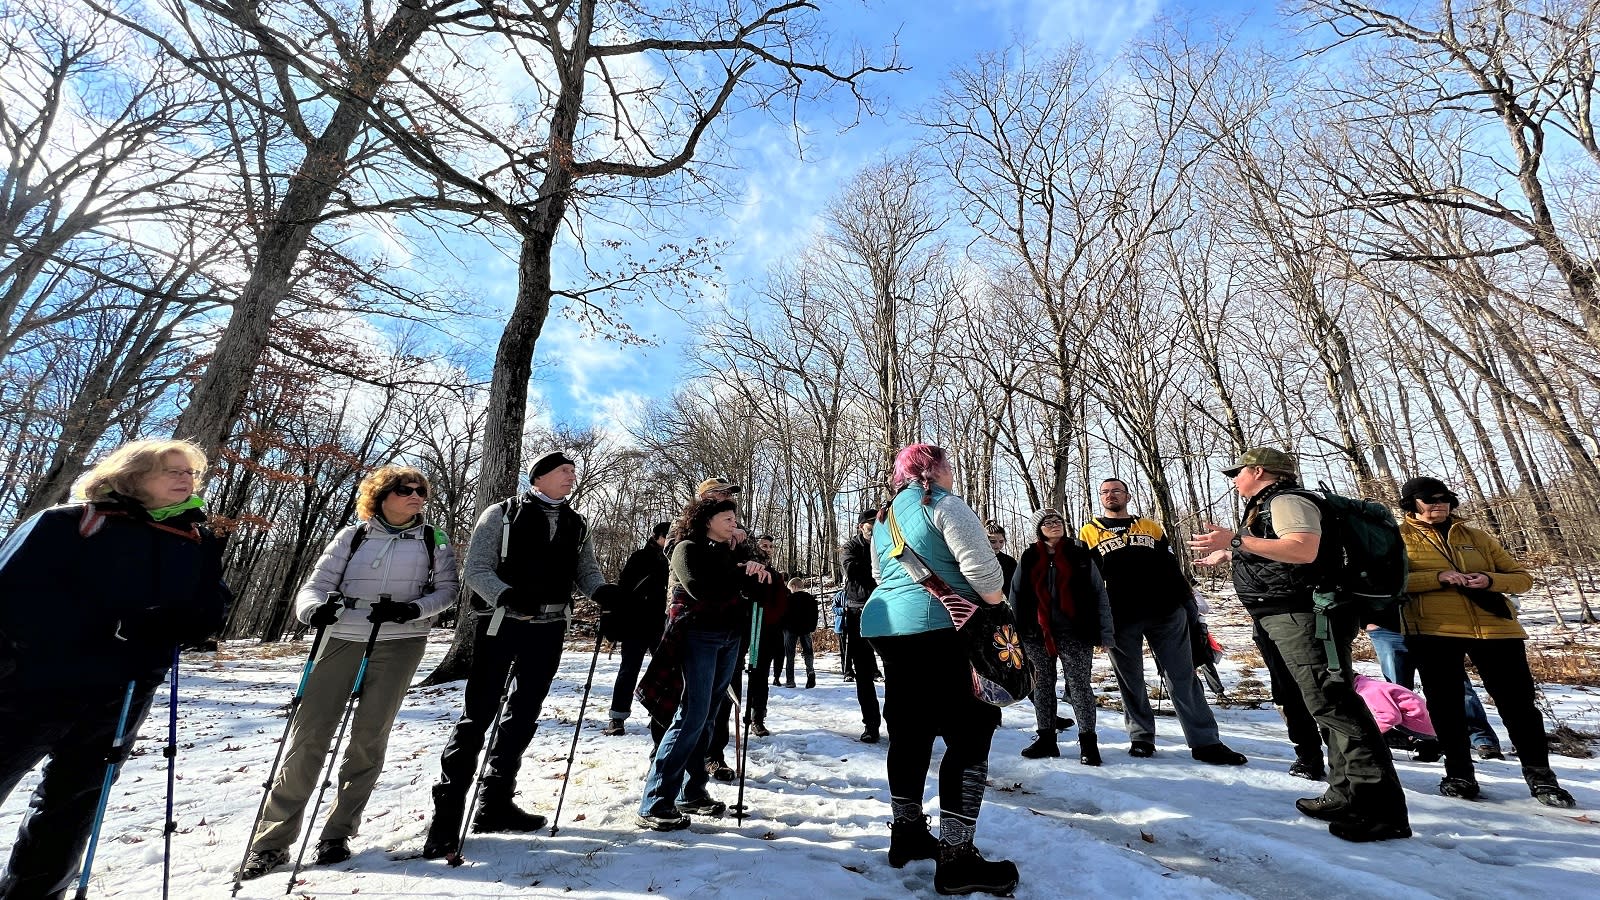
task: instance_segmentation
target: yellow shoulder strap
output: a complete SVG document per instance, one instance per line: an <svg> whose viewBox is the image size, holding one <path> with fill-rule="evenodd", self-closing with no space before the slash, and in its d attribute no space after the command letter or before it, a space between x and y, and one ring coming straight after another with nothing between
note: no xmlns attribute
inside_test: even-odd
<svg viewBox="0 0 1600 900"><path fill-rule="evenodd" d="M899 528L891 501L887 511L886 522L891 540L891 546L889 554L892 558L899 558L904 551L906 543L903 534Z"/></svg>

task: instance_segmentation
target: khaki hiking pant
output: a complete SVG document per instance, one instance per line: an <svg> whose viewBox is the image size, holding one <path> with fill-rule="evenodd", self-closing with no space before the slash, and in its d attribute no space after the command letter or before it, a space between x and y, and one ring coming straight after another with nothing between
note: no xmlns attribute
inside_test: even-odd
<svg viewBox="0 0 1600 900"><path fill-rule="evenodd" d="M350 694L365 644L329 637L320 649L288 738L289 743L250 849L259 851L287 849L299 835L308 802L318 785L320 774ZM319 839L349 839L357 832L361 816L380 775L393 722L425 651L425 636L376 642L366 670L363 690L346 733L334 800Z"/></svg>

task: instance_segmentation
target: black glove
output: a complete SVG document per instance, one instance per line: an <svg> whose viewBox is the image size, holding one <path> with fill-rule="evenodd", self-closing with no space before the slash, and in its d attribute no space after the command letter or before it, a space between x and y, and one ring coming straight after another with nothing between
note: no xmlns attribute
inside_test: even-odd
<svg viewBox="0 0 1600 900"><path fill-rule="evenodd" d="M494 605L487 599L475 592L469 592L468 598L470 607L475 611L480 613L487 612L493 609Z"/></svg>
<svg viewBox="0 0 1600 900"><path fill-rule="evenodd" d="M341 611L344 607L343 597L338 594L330 595L328 600L314 609L308 621L310 625L319 627L333 624L338 621Z"/></svg>
<svg viewBox="0 0 1600 900"><path fill-rule="evenodd" d="M419 617L421 613L419 605L414 602L401 602L390 599L381 599L371 605L367 620L372 623L401 623L408 622Z"/></svg>
<svg viewBox="0 0 1600 900"><path fill-rule="evenodd" d="M626 592L616 584L606 583L597 587L591 595L592 599L604 610L610 611L618 608L626 598Z"/></svg>

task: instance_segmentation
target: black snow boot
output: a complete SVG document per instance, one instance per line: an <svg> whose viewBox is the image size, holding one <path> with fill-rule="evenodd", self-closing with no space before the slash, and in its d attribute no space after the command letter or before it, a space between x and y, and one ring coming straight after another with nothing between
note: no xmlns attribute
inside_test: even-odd
<svg viewBox="0 0 1600 900"><path fill-rule="evenodd" d="M464 815L465 797L441 785L436 785L432 790L434 805L434 814L426 835L422 854L425 859L437 859L452 855L458 851L461 829L461 822Z"/></svg>
<svg viewBox="0 0 1600 900"><path fill-rule="evenodd" d="M240 874L241 880L252 880L265 876L273 870L289 862L289 853L282 849L251 851Z"/></svg>
<svg viewBox="0 0 1600 900"><path fill-rule="evenodd" d="M985 860L971 843L956 845L939 843L937 865L934 881L936 891L942 895L959 895L981 892L1009 897L1020 879L1016 865L1008 860Z"/></svg>
<svg viewBox="0 0 1600 900"><path fill-rule="evenodd" d="M544 828L547 823L546 817L528 812L517 807L506 794L496 793L482 798L472 820L472 833L514 833L535 832Z"/></svg>
<svg viewBox="0 0 1600 900"><path fill-rule="evenodd" d="M316 848L315 865L333 865L344 862L350 859L352 855L347 837L336 839L320 839Z"/></svg>
<svg viewBox="0 0 1600 900"><path fill-rule="evenodd" d="M1060 758L1060 751L1054 731L1039 732L1036 740L1020 752L1021 757L1032 759L1051 758Z"/></svg>
<svg viewBox="0 0 1600 900"><path fill-rule="evenodd" d="M888 853L888 860L891 867L898 869L904 867L909 861L938 858L939 842L930 832L927 815L919 820L909 820L891 823L891 841Z"/></svg>
<svg viewBox="0 0 1600 900"><path fill-rule="evenodd" d="M1080 732L1079 738L1080 758L1080 763L1089 766L1100 766L1102 762L1097 743L1097 735L1092 733L1086 734Z"/></svg>
<svg viewBox="0 0 1600 900"><path fill-rule="evenodd" d="M1561 788L1553 771L1548 767L1529 767L1524 769L1524 778L1529 787L1531 795L1540 803L1554 808L1574 808L1575 800L1569 792Z"/></svg>

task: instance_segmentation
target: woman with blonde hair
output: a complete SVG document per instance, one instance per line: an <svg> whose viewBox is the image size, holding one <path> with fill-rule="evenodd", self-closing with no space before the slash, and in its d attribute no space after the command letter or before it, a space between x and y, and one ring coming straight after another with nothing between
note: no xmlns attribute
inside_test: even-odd
<svg viewBox="0 0 1600 900"><path fill-rule="evenodd" d="M0 802L38 762L49 757L0 882L0 896L9 898L58 897L69 889L87 843L110 761L114 778L133 743L120 737L136 735L156 689L170 670L176 649L202 644L221 627L231 595L221 580L223 542L205 527L206 514L197 490L208 464L204 452L187 441L149 440L124 444L74 484L75 502L45 510L25 521L0 546L0 743Z"/></svg>
<svg viewBox="0 0 1600 900"><path fill-rule="evenodd" d="M360 483L357 504L358 523L336 533L295 598L299 621L327 628L288 738L289 743L240 876L246 880L260 877L286 862L345 706L373 626L379 626L344 751L335 799L318 841L315 863L326 866L350 859L349 839L358 831L362 812L380 776L391 728L424 652L431 618L455 605L458 583L455 556L443 531L426 522L422 511L429 493L428 479L416 468L388 464L372 472Z"/></svg>

